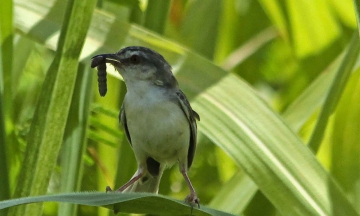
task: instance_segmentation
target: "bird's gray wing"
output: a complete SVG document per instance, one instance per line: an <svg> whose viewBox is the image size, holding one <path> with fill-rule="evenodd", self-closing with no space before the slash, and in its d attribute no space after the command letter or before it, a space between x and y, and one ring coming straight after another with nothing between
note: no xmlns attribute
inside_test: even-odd
<svg viewBox="0 0 360 216"><path fill-rule="evenodd" d="M193 110L192 109L184 93L180 90L179 89L176 93L177 99L181 107L189 122L190 132L190 136L188 154L188 167L189 169L192 164L195 152L197 139L197 127L196 120L200 120L200 118L198 114Z"/></svg>
<svg viewBox="0 0 360 216"><path fill-rule="evenodd" d="M127 138L130 144L131 145L132 145L131 140L130 134L128 128L127 123L125 110L124 103L123 103L121 107L119 117L120 123L121 123L123 127Z"/></svg>

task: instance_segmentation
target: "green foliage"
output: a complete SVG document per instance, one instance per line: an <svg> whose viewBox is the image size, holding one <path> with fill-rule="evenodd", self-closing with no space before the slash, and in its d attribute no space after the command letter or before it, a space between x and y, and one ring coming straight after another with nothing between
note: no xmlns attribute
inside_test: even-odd
<svg viewBox="0 0 360 216"><path fill-rule="evenodd" d="M118 114L126 88L119 75L113 68L108 67L108 94L103 99L98 96L95 71L89 67L91 56L101 53L112 53L126 46L135 45L147 46L160 52L171 64L181 87L188 97L194 109L200 114L198 147L194 163L189 174L201 200L201 209L194 208L193 215L225 215L229 212L236 215L358 215L360 210L358 185L360 149L357 144L359 127L359 39L356 24L359 16L358 1L319 0L315 1L252 0L204 1L199 0L147 1L130 0L124 1L101 0L94 11L95 1L2 0L0 4L0 173L0 200L0 216L5 215L8 207L25 203L53 201L62 203L45 203L41 214L41 204L32 204L9 208L9 215L112 215L113 203L120 203L119 212L126 213L168 214L174 215L189 214L191 209L182 201L189 191L176 166L166 171L161 182L159 195L142 194L68 193L75 191L104 191L106 186L119 187L135 173L136 164L132 151L118 123ZM29 196L44 195L16 200L10 198Z"/></svg>
<svg viewBox="0 0 360 216"><path fill-rule="evenodd" d="M34 115L27 140L32 145L27 145L25 154L14 194L14 197L35 196L46 192L52 172L55 166L59 150L62 143L65 127L77 74L78 64L78 60L84 41L88 27L90 23L92 12L95 6L95 1L88 3L74 0L69 2L67 7L56 54L47 74L39 97L43 100L39 100L35 110ZM34 215L39 215L42 211L42 206L39 204L34 205L24 206L13 208L9 211L9 215L23 215L27 214ZM87 12L86 15L80 15L83 11Z"/></svg>
<svg viewBox="0 0 360 216"><path fill-rule="evenodd" d="M110 209L116 209L116 211L120 211L126 213L146 213L160 215L195 215L204 216L208 215L231 216L232 214L227 213L211 209L205 207L197 208L198 207L191 208L183 202L159 195L157 195L146 193L110 193L88 192L83 193L78 193L62 194L42 196L21 198L15 200L5 201L0 203L0 209L12 206L37 202L55 202L69 202L83 205L96 206L101 206Z"/></svg>

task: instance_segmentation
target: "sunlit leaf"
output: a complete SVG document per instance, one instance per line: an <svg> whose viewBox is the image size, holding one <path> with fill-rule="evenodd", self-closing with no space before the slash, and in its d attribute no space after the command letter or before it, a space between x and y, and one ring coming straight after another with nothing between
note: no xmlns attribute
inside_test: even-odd
<svg viewBox="0 0 360 216"><path fill-rule="evenodd" d="M84 2L75 0L73 1L68 1L68 9L62 27L62 33L59 40L57 54L46 76L37 106L27 140L29 144L27 145L26 152L20 172L14 196L19 197L42 194L46 193L50 177L54 168L63 137L76 78L78 66L78 60L84 41L88 27L90 23L92 12L95 6L96 0ZM9 211L9 215L25 215L23 214L37 215L41 213L43 205L39 204L13 208ZM86 11L86 15L79 15Z"/></svg>
<svg viewBox="0 0 360 216"><path fill-rule="evenodd" d="M350 43L346 53L342 61L341 62L340 66L337 70L336 75L331 85L331 87L328 93L320 114L315 128L312 134L312 136L309 142L309 147L315 152L317 152L323 138L323 135L325 131L328 120L336 107L350 75L351 73L360 51L359 38L359 34L355 33L351 42Z"/></svg>
<svg viewBox="0 0 360 216"><path fill-rule="evenodd" d="M239 214L243 212L250 201L258 190L257 186L253 182L245 173L241 172L232 177L232 179L228 181L216 195L209 205L210 207L221 210L225 210L230 212L234 214Z"/></svg>
<svg viewBox="0 0 360 216"><path fill-rule="evenodd" d="M84 193L77 193L63 194L29 197L11 200L3 201L0 202L0 209L8 208L13 206L38 202L66 202L75 204L95 206L100 206L111 209L115 208L117 212L126 213L139 213L137 214L146 213L160 215L194 215L204 216L208 215L225 216L231 216L232 214L211 209L204 206L196 207L192 208L183 201L168 198L163 196L146 193L111 193L89 192Z"/></svg>
<svg viewBox="0 0 360 216"><path fill-rule="evenodd" d="M301 0L296 1L286 1L289 14L289 22L290 22L292 38L296 53L300 57L304 57L318 52L325 47L330 45L340 34L340 28L338 23L334 16L331 12L326 0L311 1Z"/></svg>
<svg viewBox="0 0 360 216"><path fill-rule="evenodd" d="M360 72L359 69L352 76L339 103L338 107L335 114L335 121L333 125L332 139L332 151L331 172L344 189L347 196L352 202L359 212L360 210L360 201L359 203L360 190L358 186L357 186L360 179L360 155L360 147L358 141L360 139L359 135L360 123L360 94L358 94L360 90Z"/></svg>

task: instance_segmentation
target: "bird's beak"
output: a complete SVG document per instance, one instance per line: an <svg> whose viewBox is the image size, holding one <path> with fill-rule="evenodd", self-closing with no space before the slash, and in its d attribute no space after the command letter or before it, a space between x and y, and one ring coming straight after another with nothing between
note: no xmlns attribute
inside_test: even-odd
<svg viewBox="0 0 360 216"><path fill-rule="evenodd" d="M114 54L98 54L100 55L93 56L92 59L91 67L93 68L96 67L101 64L108 63L109 63L116 67L121 67L121 61L118 55Z"/></svg>

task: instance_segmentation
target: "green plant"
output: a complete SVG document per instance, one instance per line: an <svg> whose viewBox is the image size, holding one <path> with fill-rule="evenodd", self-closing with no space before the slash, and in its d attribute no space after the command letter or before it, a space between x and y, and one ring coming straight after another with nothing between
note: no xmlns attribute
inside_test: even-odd
<svg viewBox="0 0 360 216"><path fill-rule="evenodd" d="M356 27L355 10L351 1L274 1L270 0L252 1L181 0L167 1L148 1L147 6L141 1L99 1L96 9L92 15L93 0L79 7L88 8L81 12L72 11L72 4L80 1L61 1L19 0L15 2L3 0L1 4L0 19L1 29L0 160L1 182L0 199L9 199L15 191L15 196L32 196L47 193L56 194L21 201L62 201L90 205L89 201L94 198L100 206L108 205L118 199L123 213L135 212L138 203L149 204L141 213L157 213L158 206L170 206L177 209L174 213L184 214L185 205L168 197L136 194L114 194L92 193L59 195L73 191L104 190L107 184L119 186L133 175L135 165L130 146L124 140L122 131L118 127L117 113L124 93L124 85L115 71L108 66L108 72L114 76L109 78L107 96L101 99L93 87L96 77L89 67L91 55L113 52L128 45L141 45L150 47L163 54L172 65L181 87L189 97L194 108L201 115L199 145L194 164L190 172L202 202L210 207L234 214L255 215L271 215L277 212L283 215L358 215L358 198L360 193L356 187L359 176L358 160L360 152L356 142L360 108L357 95L359 46L357 33L351 38ZM66 204L55 205L45 204L44 215L91 215L108 215L108 209ZM176 169L165 173L159 193L182 200L187 192ZM32 211L33 215L41 215L41 204L10 207L10 215ZM194 214L217 214L204 207L203 211L194 210ZM21 168L31 164L35 158L38 164L28 167L19 175ZM0 207L9 204L19 204L12 200L0 202ZM319 149L317 156L305 145L309 140L315 152ZM80 55L81 38L88 29ZM38 150L37 143L53 150ZM113 199L104 205L104 196ZM12 3L15 16L12 22ZM125 197L129 197L135 201L130 203ZM0 214L7 214L3 209Z"/></svg>

